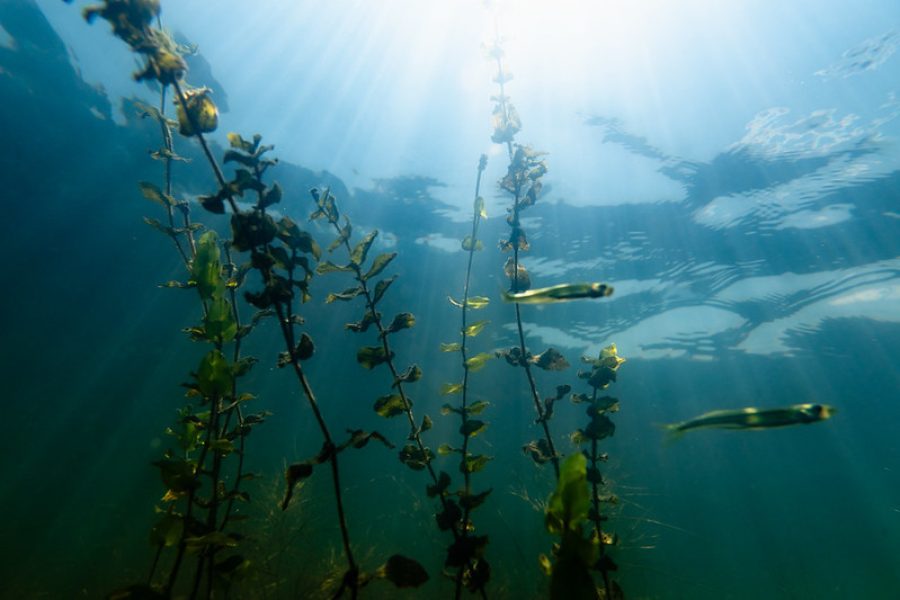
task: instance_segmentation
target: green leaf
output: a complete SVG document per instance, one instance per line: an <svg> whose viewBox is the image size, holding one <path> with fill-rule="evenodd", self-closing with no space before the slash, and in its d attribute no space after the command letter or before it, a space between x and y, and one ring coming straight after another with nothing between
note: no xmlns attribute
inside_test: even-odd
<svg viewBox="0 0 900 600"><path fill-rule="evenodd" d="M485 201L483 197L479 196L474 200L474 211L480 218L484 219L488 218L485 206Z"/></svg>
<svg viewBox="0 0 900 600"><path fill-rule="evenodd" d="M466 495L463 493L460 497L460 505L465 509L472 510L483 504L487 497L492 492L492 488L491 488L479 493Z"/></svg>
<svg viewBox="0 0 900 600"><path fill-rule="evenodd" d="M433 485L428 485L426 491L428 497L431 498L435 497L445 492L451 483L451 477L445 472L441 470L437 482Z"/></svg>
<svg viewBox="0 0 900 600"><path fill-rule="evenodd" d="M468 455L460 466L461 473L467 471L470 473L480 472L492 458L485 455Z"/></svg>
<svg viewBox="0 0 900 600"><path fill-rule="evenodd" d="M199 487L200 483L195 476L196 465L194 461L182 459L164 459L151 463L160 469L160 473L164 486L174 493L179 494L185 493L192 489Z"/></svg>
<svg viewBox="0 0 900 600"><path fill-rule="evenodd" d="M411 587L416 589L428 581L429 577L423 566L413 559L405 557L399 554L395 554L389 558L387 562L376 571L375 576L386 579L394 584L397 588L404 588Z"/></svg>
<svg viewBox="0 0 900 600"><path fill-rule="evenodd" d="M490 404L489 402L480 400L473 403L467 407L466 412L471 415L477 415L484 411Z"/></svg>
<svg viewBox="0 0 900 600"><path fill-rule="evenodd" d="M301 361L306 360L312 356L314 352L314 345L310 336L304 332L301 337L294 350L294 356Z"/></svg>
<svg viewBox="0 0 900 600"><path fill-rule="evenodd" d="M183 517L172 514L166 514L152 528L150 534L150 543L155 546L162 545L166 547L176 546L180 541L184 529L184 521Z"/></svg>
<svg viewBox="0 0 900 600"><path fill-rule="evenodd" d="M445 402L441 409L441 413L444 417L452 413L461 414L463 411L459 408L453 406Z"/></svg>
<svg viewBox="0 0 900 600"><path fill-rule="evenodd" d="M414 315L408 312L404 312L395 316L393 320L386 330L387 333L393 333L405 329L412 328L415 324L416 320Z"/></svg>
<svg viewBox="0 0 900 600"><path fill-rule="evenodd" d="M278 183L274 183L270 189L262 195L258 202L258 208L263 209L278 203L282 200L283 193L282 189Z"/></svg>
<svg viewBox="0 0 900 600"><path fill-rule="evenodd" d="M471 236L467 236L461 241L461 246L464 251L478 251L483 250L484 246L481 240L473 240Z"/></svg>
<svg viewBox="0 0 900 600"><path fill-rule="evenodd" d="M556 489L548 501L545 518L545 523L548 533L560 535L567 531L578 532L586 519L590 503L590 496L586 476L586 458L580 451L569 456L561 465L559 478Z"/></svg>
<svg viewBox="0 0 900 600"><path fill-rule="evenodd" d="M348 301L353 299L364 292L363 288L360 285L355 287L346 289L344 291L337 293L329 293L324 303L331 303L335 301Z"/></svg>
<svg viewBox="0 0 900 600"><path fill-rule="evenodd" d="M523 452L529 455L536 464L540 465L545 464L553 459L553 455L548 444L544 438L537 441L532 441L523 446Z"/></svg>
<svg viewBox="0 0 900 600"><path fill-rule="evenodd" d="M225 214L225 206L224 199L226 196L220 192L218 194L210 196L199 196L198 200L204 209L214 214Z"/></svg>
<svg viewBox="0 0 900 600"><path fill-rule="evenodd" d="M231 216L232 246L237 250L243 252L249 251L254 248L259 248L273 241L278 232L278 228L274 220L269 214L254 211L250 212L235 213Z"/></svg>
<svg viewBox="0 0 900 600"><path fill-rule="evenodd" d="M205 547L236 547L239 541L231 535L220 531L215 531L204 535L185 538L184 542L190 548L195 549Z"/></svg>
<svg viewBox="0 0 900 600"><path fill-rule="evenodd" d="M321 261L316 268L316 273L321 275L332 272L353 272L354 270L351 265L337 265L328 261Z"/></svg>
<svg viewBox="0 0 900 600"><path fill-rule="evenodd" d="M395 379L392 387L396 387L401 383L412 383L420 380L423 373L421 368L414 364L409 367L405 372L398 375Z"/></svg>
<svg viewBox="0 0 900 600"><path fill-rule="evenodd" d="M487 353L480 353L466 360L465 365L472 372L476 372L484 368L488 361L495 357L494 355Z"/></svg>
<svg viewBox="0 0 900 600"><path fill-rule="evenodd" d="M285 216L278 223L277 230L277 234L280 239L292 249L308 254L312 254L317 261L321 256L321 250L314 238L308 233L300 229L293 220ZM317 272L326 272L321 271L317 268Z"/></svg>
<svg viewBox="0 0 900 600"><path fill-rule="evenodd" d="M152 227L158 231L164 234L174 238L176 236L176 232L174 228L167 226L163 225L159 220L153 218L147 217L143 217L143 221L148 225Z"/></svg>
<svg viewBox="0 0 900 600"><path fill-rule="evenodd" d="M490 321L486 320L482 320L469 325L462 331L465 336L472 337L477 336L485 327Z"/></svg>
<svg viewBox="0 0 900 600"><path fill-rule="evenodd" d="M399 457L401 461L413 470L423 470L434 457L433 453L427 448L421 449L416 445L408 444L399 452Z"/></svg>
<svg viewBox="0 0 900 600"><path fill-rule="evenodd" d="M454 342L452 343L440 343L440 350L443 352L453 352L460 351L462 347L461 343Z"/></svg>
<svg viewBox="0 0 900 600"><path fill-rule="evenodd" d="M213 349L203 357L196 373L195 378L198 391L206 398L221 397L229 393L231 389L233 369L230 363L221 351Z"/></svg>
<svg viewBox="0 0 900 600"><path fill-rule="evenodd" d="M488 542L488 536L476 536L461 536L454 541L448 548L447 556L445 560L445 566L458 568L463 567L471 562L480 560L484 553L484 549Z"/></svg>
<svg viewBox="0 0 900 600"><path fill-rule="evenodd" d="M371 232L366 236L355 246L350 255L350 262L360 267L365 261L369 250L374 240L378 234L378 230L376 229Z"/></svg>
<svg viewBox="0 0 900 600"><path fill-rule="evenodd" d="M357 354L357 362L367 369L371 369L386 362L395 355L392 351L389 356L385 351L383 347L379 346L377 347L365 346L358 349Z"/></svg>
<svg viewBox="0 0 900 600"><path fill-rule="evenodd" d="M453 447L448 444L444 443L438 447L438 454L442 456L446 456L451 454L455 452L461 452L461 449Z"/></svg>
<svg viewBox="0 0 900 600"><path fill-rule="evenodd" d="M367 272L362 277L363 280L367 280L381 273L398 254L395 252L379 254L373 261L371 266Z"/></svg>
<svg viewBox="0 0 900 600"><path fill-rule="evenodd" d="M214 440L209 443L208 448L213 451L221 454L225 456L235 451L235 447L232 441L221 437L220 439Z"/></svg>
<svg viewBox="0 0 900 600"><path fill-rule="evenodd" d="M345 328L355 332L365 332L370 326L376 322L380 315L380 313L376 314L371 311L367 311L362 320L358 322L345 324Z"/></svg>
<svg viewBox="0 0 900 600"><path fill-rule="evenodd" d="M611 419L604 414L596 414L591 420L588 426L582 430L587 437L593 440L601 440L614 435L615 429L615 425Z"/></svg>
<svg viewBox="0 0 900 600"><path fill-rule="evenodd" d="M287 486L286 493L281 505L282 510L286 510L294 492L295 485L313 474L313 462L309 461L302 462L292 464L286 469L285 476Z"/></svg>
<svg viewBox="0 0 900 600"><path fill-rule="evenodd" d="M258 164L258 159L241 151L227 150L223 156L223 162L227 163L230 162L236 162L245 166L252 168Z"/></svg>
<svg viewBox="0 0 900 600"><path fill-rule="evenodd" d="M381 280L377 283L374 291L373 296L372 302L373 306L378 303L384 294L396 278L396 275L386 279Z"/></svg>
<svg viewBox="0 0 900 600"><path fill-rule="evenodd" d="M246 140L239 134L235 132L228 132L227 138L231 147L240 150L249 154L253 154L262 137L257 134L254 137L254 141L250 142Z"/></svg>
<svg viewBox="0 0 900 600"><path fill-rule="evenodd" d="M490 301L488 297L480 296L470 296L467 301L468 308L475 310L481 309L489 305Z"/></svg>
<svg viewBox="0 0 900 600"><path fill-rule="evenodd" d="M437 514L436 518L439 529L446 531L455 527L457 523L461 520L463 516L462 511L456 502L451 499L447 499L446 501L444 510Z"/></svg>
<svg viewBox="0 0 900 600"><path fill-rule="evenodd" d="M463 387L463 383L446 383L442 385L440 391L441 395L449 395L458 393L462 391Z"/></svg>
<svg viewBox="0 0 900 600"><path fill-rule="evenodd" d="M342 228L340 228L338 237L333 240L327 249L329 253L332 252L347 241L350 237L352 233L352 226L347 217L345 217L346 225Z"/></svg>
<svg viewBox="0 0 900 600"><path fill-rule="evenodd" d="M167 195L158 187L152 183L143 181L139 182L142 195L147 199L166 207L171 207L175 204L174 199Z"/></svg>
<svg viewBox="0 0 900 600"><path fill-rule="evenodd" d="M374 407L375 412L381 416L388 418L400 415L405 413L407 408L402 396L398 394L391 394L379 397L375 402Z"/></svg>
<svg viewBox="0 0 900 600"><path fill-rule="evenodd" d="M350 439L339 447L339 450L352 446L357 449L361 449L367 445L369 441L374 440L378 441L385 445L388 449L393 449L394 445L381 434L376 431L369 432L362 430L351 430L347 430L351 435Z"/></svg>
<svg viewBox="0 0 900 600"><path fill-rule="evenodd" d="M209 304L206 316L204 320L204 327L206 336L213 341L217 340L222 343L227 343L234 339L238 331L237 326L233 313L231 303L221 295L216 295Z"/></svg>
<svg viewBox="0 0 900 600"><path fill-rule="evenodd" d="M233 372L236 377L240 377L247 374L251 370L252 366L259 362L257 358L250 356L245 356L236 361L233 366Z"/></svg>
<svg viewBox="0 0 900 600"><path fill-rule="evenodd" d="M206 231L198 240L196 254L191 264L191 281L196 284L199 293L202 299L211 300L214 295L221 295L224 291L224 282L221 271L220 250L218 244L218 235L213 231Z"/></svg>
<svg viewBox="0 0 900 600"><path fill-rule="evenodd" d="M423 417L421 426L419 428L419 432L424 432L429 430L433 428L433 422L429 415L425 414Z"/></svg>
<svg viewBox="0 0 900 600"><path fill-rule="evenodd" d="M559 371L567 369L570 365L563 355L554 348L549 348L541 354L532 357L531 362L540 368L551 371Z"/></svg>
<svg viewBox="0 0 900 600"><path fill-rule="evenodd" d="M486 423L482 421L474 419L467 419L459 430L460 434L469 437L475 437L487 427Z"/></svg>

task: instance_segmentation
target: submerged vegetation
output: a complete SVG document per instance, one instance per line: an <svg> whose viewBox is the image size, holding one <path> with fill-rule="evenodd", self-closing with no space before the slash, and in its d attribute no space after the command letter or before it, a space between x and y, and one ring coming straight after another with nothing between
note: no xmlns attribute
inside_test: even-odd
<svg viewBox="0 0 900 600"><path fill-rule="evenodd" d="M514 141L522 123L504 88L511 76L504 68L499 41L490 52L497 66L492 142L506 146L509 165L498 186L511 198L506 219L510 229L499 249L510 254L503 270L511 285L501 298L514 303L517 346L473 352L471 345L490 323L471 314L489 306L489 297L472 294L474 255L485 247L478 234L487 213L481 187L488 157L478 162L470 233L460 242L467 259L461 299L448 299L460 312L458 340L442 344L441 350L459 355L462 380L442 385L441 395L459 397L440 408L445 417L458 419L459 444L442 443L435 454L424 438L436 424L426 412L417 418L409 388L425 376L420 365L399 363L396 348L418 321L408 310L383 319L382 302L397 275L382 276L397 257L397 251L369 256L379 234L374 228L361 237L329 188L310 190L313 205L309 220L321 222L334 236L324 252L314 236L277 210L285 193L278 183L267 182L268 170L277 164L259 134L249 139L232 132L220 163L204 135L218 128L218 112L209 90L189 86L182 48L161 27L157 0L110 0L84 9L86 20L104 19L142 60L134 79L156 83L160 92L159 108L142 106L143 113L159 123L163 146L151 154L164 165L161 183L139 182L141 194L164 208L164 221L147 218L147 223L170 238L185 268L185 277L162 285L196 292L200 322L185 331L192 340L210 345L186 385L188 402L169 431L176 443L157 463L165 489L151 538L156 548L148 578L112 593L113 598L210 598L249 593L242 580L260 590L260 574L252 536L263 529L236 508L251 499L245 485L255 476L244 469L248 434L273 415L266 411L251 413L245 407L256 396L240 388L241 379L261 360L289 370L322 438L316 454L296 459L285 468L280 510L291 510L314 473L327 470L342 552L338 577L321 574L323 594L356 598L374 579L386 579L399 588L416 588L431 578L420 561L396 552L366 571L357 554L372 554L368 540L360 541L361 524L347 511L340 459L345 451L374 445L396 450L400 463L426 476L424 499L432 505L435 525L449 536L442 565L458 599L467 591L487 599L493 572L487 558L489 536L476 528L474 514L495 492L487 473L476 477L495 458L481 450L489 424L483 416L490 402L473 399L473 375L496 357L523 370L542 437L524 444L525 453L536 465L552 464L557 485L544 513L546 531L561 538L552 554L537 561L550 576L551 598L622 598L620 587L608 577L617 567L605 550L615 539L600 526L609 518L600 507L616 497L600 491L604 483L598 465L607 459L597 444L615 431L608 414L618 409L617 401L596 395L614 380L621 361L614 345L605 348L581 376L593 389L592 395L572 394L574 402L588 405L589 423L571 438L588 449L573 452L565 461L549 428L556 404L573 390L570 385L557 385L552 395L542 399L534 370L563 371L570 365L561 352L551 347L534 355L527 346L520 305L608 297L613 287L600 283L563 284L535 289L519 254L530 249L520 215L538 200L547 166L542 153ZM306 366L319 348L304 325L313 310L312 278L331 273L350 275L354 283L325 297L324 304L363 302L359 318L344 327L352 333L375 337L355 351L358 364L367 371L385 366L391 378L372 400L372 410L383 419L406 418L404 441L392 440L394 433L357 428L352 411L340 424L327 422L312 382L328 377ZM181 159L174 144L174 131L199 143L217 186L195 200L208 214L228 216L227 233L217 233L212 224L193 221L190 201L173 196L173 164ZM283 345L276 355L257 358L241 355L242 342L263 320L274 320ZM455 460L462 484L437 466L439 460ZM167 94L174 96L175 120L166 116ZM602 589L595 584L593 573L601 573Z"/></svg>

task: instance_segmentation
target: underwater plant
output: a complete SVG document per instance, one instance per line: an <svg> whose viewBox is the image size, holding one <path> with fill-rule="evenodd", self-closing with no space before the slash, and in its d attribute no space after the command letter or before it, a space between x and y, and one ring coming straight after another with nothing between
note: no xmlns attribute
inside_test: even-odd
<svg viewBox="0 0 900 600"><path fill-rule="evenodd" d="M459 432L463 439L461 447L456 448L444 443L439 449L439 454L448 455L456 453L460 455L459 471L463 474L463 487L459 494L462 513L460 520L460 537L448 551L448 560L451 554L459 554L459 559L453 561L457 569L455 598L460 599L463 585L471 591L483 590L490 577L490 565L484 557L484 551L489 539L487 535L471 536L470 532L475 530L470 513L483 504L492 488L473 494L471 475L484 467L490 458L485 455L470 453L470 440L483 432L489 424L478 417L490 404L485 400L469 403L469 384L470 374L482 369L494 355L484 352L469 357L468 338L477 336L487 321L468 322L469 311L482 309L489 304L489 297L470 295L471 274L475 252L482 249L483 245L477 236L481 219L487 218L484 199L480 195L482 176L487 165L487 155L482 155L479 160L475 187L471 233L462 240L462 249L467 252L467 264L461 302L448 297L452 305L461 310L460 342L441 344L442 351L460 353L463 378L460 383L448 383L441 389L444 394L459 394L461 398L459 405L444 404L442 411L443 415L457 414L461 420ZM449 475L445 478L449 485Z"/></svg>
<svg viewBox="0 0 900 600"><path fill-rule="evenodd" d="M198 597L202 574L207 573L206 597L213 597L218 573L237 571L245 562L238 554L216 563L221 550L235 547L241 536L224 532L235 499L248 497L237 488L243 476L239 473L230 492L220 478L222 459L232 453L239 455L239 470L243 464L243 438L264 416L244 420L239 406L253 396L236 392L236 379L247 372L256 359L239 358L239 341L261 318L276 316L287 349L278 355L278 366L291 366L323 437L322 449L313 458L291 464L286 471L287 487L281 508L287 508L297 483L311 476L315 466L329 463L332 476L335 504L347 566L334 598L347 591L356 599L359 589L376 578L388 579L399 587L418 587L429 577L417 561L396 554L371 573L362 572L353 554L343 503L338 457L345 448L362 448L372 440L393 446L377 432L348 429L349 439L338 444L326 424L301 363L312 356L315 347L308 333L295 331L305 322L295 309L294 302L309 300L309 282L314 272L307 255L318 261L321 251L312 236L301 230L289 217L273 218L266 209L281 201L282 191L277 183L270 186L263 182L264 173L277 162L265 155L273 148L262 144L259 134L250 141L231 133L223 163L237 163L233 179L227 181L204 136L218 127L217 109L206 89L190 89L182 85L187 67L168 35L151 24L159 19L160 6L158 0L105 0L104 4L87 6L83 14L89 22L99 16L110 23L114 33L143 58L143 68L133 76L139 81L152 81L174 88L179 132L198 141L220 187L212 194L197 199L209 213L224 214L230 208L231 238L225 246L230 266L222 266L217 234L206 231L195 248L191 234L201 227L190 223L181 229L150 222L172 237L189 266L191 278L187 283L171 282L168 287L196 287L204 303L204 324L188 331L193 337L214 343L187 385L190 396L199 396L212 407L206 413L185 416L179 436L185 451L199 451L198 460L169 456L158 464L169 491L164 499L187 497L187 512L175 518L174 509L155 531L162 544L179 546L167 583L159 591L148 583L113 594L117 599L143 595L171 597L182 559L188 549L197 554L198 563L190 597ZM263 289L243 294L248 303L258 309L249 325L241 325L236 312L235 292L251 269L259 274ZM179 204L152 185L142 185L143 194L168 206L171 224L175 207L187 215L187 203ZM201 499L197 493L201 476L212 477L211 497ZM169 169L174 156L170 134L164 134L166 147L160 154ZM230 250L249 254L249 261L238 268L231 263ZM255 192L257 201L248 209L241 209L236 198ZM233 341L236 348L233 361L226 358L221 346ZM208 512L203 524L190 513L196 504ZM187 235L192 249L191 257L180 247L180 235ZM159 121L166 129L170 125L160 110ZM205 468L206 455L211 455L212 468ZM226 504L220 525L218 509ZM234 413L238 423L230 430Z"/></svg>
<svg viewBox="0 0 900 600"><path fill-rule="evenodd" d="M541 179L548 170L542 154L528 146L515 143L515 137L522 125L518 112L506 94L505 85L513 76L503 65L504 52L499 37L490 49L489 54L496 64L497 70L494 80L499 85L499 93L490 99L495 103L492 115L493 129L492 142L506 145L509 162L507 173L499 182L500 188L511 196L512 203L507 216L510 232L509 237L499 242L500 250L513 253L504 264L504 273L510 281L509 295L521 294L531 288L531 279L519 256L520 251L528 251L530 247L520 217L522 211L535 204L543 186ZM566 369L570 365L558 350L551 348L533 356L527 348L522 321L520 303L516 302L514 307L519 345L498 352L510 365L524 369L536 415L543 432L542 438L528 442L522 449L538 466L551 462L556 476L559 480L559 458L548 423L553 415L553 404L569 391L558 389L556 395L542 401L532 367L555 371Z"/></svg>
<svg viewBox="0 0 900 600"><path fill-rule="evenodd" d="M377 332L378 346L361 346L356 353L357 362L368 370L385 364L391 375L393 392L376 398L372 407L380 417L389 418L405 415L409 424L408 442L398 453L398 460L414 471L426 471L431 481L426 487L427 497L439 499L440 511L436 515L436 523L441 531L450 531L454 538L447 550L444 566L457 569L457 596L462 585L486 598L484 587L489 579L489 565L482 557L488 537L469 535L468 513L482 503L491 490L474 495L468 482L468 475L484 468L490 457L463 452L460 468L467 482L462 491L450 493L451 478L445 471L437 473L432 464L436 454L422 440L422 434L432 428L434 422L426 413L420 423L415 417L412 400L404 387L420 380L423 374L422 369L414 364L402 370L397 367L390 341L396 333L413 327L417 321L411 312L399 312L388 324L383 318L378 305L397 276L381 279L372 287L371 282L386 269L396 256L396 252L383 253L377 256L366 266L369 251L379 231L373 230L351 247L353 227L349 217L343 215L343 224L335 196L328 190L312 189L311 194L317 206L310 220L324 219L334 230L337 235L328 248L329 253L342 246L350 261L341 265L326 261L319 262L316 273L346 272L352 275L355 285L340 292L329 294L325 303L363 299L364 308L361 320L346 324L345 328L355 333L366 333L371 327ZM484 429L485 423L473 419L463 423L465 440ZM439 451L443 454L456 451L443 446ZM476 335L470 331L464 326L464 335ZM469 368L474 368L474 362L469 358Z"/></svg>
<svg viewBox="0 0 900 600"><path fill-rule="evenodd" d="M607 389L612 382L616 381L618 368L627 360L619 356L615 343L601 349L598 358L582 357L583 362L591 365L590 370L578 371L578 378L585 379L592 390L591 395L580 393L572 394L572 401L577 404L587 404L586 413L590 422L572 434L572 441L579 446L589 444L589 448L582 450L585 459L591 463L586 468L585 477L590 486L590 505L586 517L593 525L593 534L589 540L596 548L596 558L587 564L589 569L600 572L604 583L605 598L621 598L623 594L617 583L610 579L609 573L619 568L606 551L606 547L617 543L617 536L604 531L602 524L609 518L601 512L601 504L614 504L619 501L615 494L600 494L600 487L606 485L598 464L608 461L608 455L599 451L599 442L615 433L615 425L608 415L619 411L619 400L609 396L598 397L598 391Z"/></svg>
<svg viewBox="0 0 900 600"><path fill-rule="evenodd" d="M186 281L168 281L160 287L196 290L202 316L201 322L184 330L192 340L212 345L185 384L190 402L178 410L178 421L166 430L177 446L166 450L162 458L155 462L166 490L156 511L161 515L151 530L149 539L157 548L146 581L113 593L112 597L170 597L179 586L187 557L193 557L195 565L189 586L191 599L198 596L204 580L208 597L217 588L227 589L249 563L240 551L241 534L232 527L245 516L236 514L235 503L249 501L249 495L241 486L254 475L244 471L247 435L270 415L265 411L247 415L243 406L255 396L239 390L239 381L258 360L241 354L241 340L251 332L256 321L244 325L237 306L236 291L243 283L243 274L233 263L228 245L222 245L216 232L192 221L189 202L173 197L173 162L182 158L175 153L172 129L177 123L166 117L166 96L170 80L161 67L138 74L141 79L153 78L161 84L159 109L138 102L139 112L159 123L163 146L150 155L163 163L163 187L143 180L139 184L142 195L165 209L165 222L145 216L145 222L171 239L186 270ZM165 32L148 27L150 18L159 12L152 4L133 5L131 12L117 12L112 8L87 7L84 14L89 21L97 14L113 21L114 31L134 48L144 48L149 38L171 65L181 65L180 49ZM174 556L163 572L163 552L174 547Z"/></svg>
<svg viewBox="0 0 900 600"><path fill-rule="evenodd" d="M499 182L499 187L513 198L508 212L509 236L499 242L500 250L512 253L504 265L504 272L510 281L510 289L502 294L505 301L514 303L519 346L496 352L511 365L521 367L525 372L534 405L544 436L525 445L523 449L538 466L551 461L557 478L557 488L551 497L546 512L547 531L561 536L561 543L554 547L555 564L543 555L540 561L545 572L551 575L551 598L599 598L590 571L600 571L603 581L604 599L621 598L622 594L617 584L609 580L609 572L618 568L603 549L615 540L602 530L601 523L608 518L600 513L600 502L615 499L612 495L600 498L599 487L604 482L597 465L607 457L598 451L597 442L613 433L614 425L605 413L618 409L618 402L608 398L597 398L597 390L606 388L615 378L618 367L625 360L618 357L614 344L603 349L599 359L582 359L592 365L592 371L578 373L579 378L585 378L594 389L591 399L583 394L572 394L573 402L590 402L588 410L591 422L572 436L576 443L591 442L591 449L571 455L562 466L549 427L556 403L573 389L568 385L558 385L553 396L540 399L532 367L556 371L568 369L569 363L557 349L550 348L534 356L527 349L521 314L520 304L542 304L611 296L613 287L603 283L570 283L534 289L528 272L520 260L519 253L531 249L521 222L521 212L535 204L543 187L542 179L548 170L542 153L514 142L522 125L521 118L506 93L505 84L513 78L503 65L504 52L498 38L488 52L498 66L494 80L499 85L499 94L494 97L492 142L506 145L509 162L507 173ZM593 532L587 535L582 529L585 521L593 522Z"/></svg>

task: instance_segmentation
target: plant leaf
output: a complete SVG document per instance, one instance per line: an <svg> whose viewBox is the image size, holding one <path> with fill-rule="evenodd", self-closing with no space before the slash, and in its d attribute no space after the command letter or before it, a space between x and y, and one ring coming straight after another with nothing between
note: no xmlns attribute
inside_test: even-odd
<svg viewBox="0 0 900 600"><path fill-rule="evenodd" d="M423 566L415 560L396 554L390 557L386 563L377 569L375 576L389 580L398 588L404 588L411 587L416 589L428 581L429 577Z"/></svg>
<svg viewBox="0 0 900 600"><path fill-rule="evenodd" d="M380 416L388 418L400 415L405 413L407 408L402 396L398 394L392 394L379 397L375 402L374 409Z"/></svg>
<svg viewBox="0 0 900 600"><path fill-rule="evenodd" d="M383 347L379 346L375 347L371 346L363 346L357 352L357 360L364 368L371 369L386 362L395 355L392 351L390 356L386 353Z"/></svg>
<svg viewBox="0 0 900 600"><path fill-rule="evenodd" d="M396 278L396 275L389 278L379 281L376 285L373 295L372 302L373 306L378 303L384 294Z"/></svg>
<svg viewBox="0 0 900 600"><path fill-rule="evenodd" d="M395 316L393 320L386 330L386 333L393 333L401 330L410 328L414 326L416 321L415 317L412 313L404 312Z"/></svg>
<svg viewBox="0 0 900 600"><path fill-rule="evenodd" d="M570 365L563 355L554 348L549 348L539 355L536 355L531 358L531 362L540 368L551 371L559 371L567 369Z"/></svg>
<svg viewBox="0 0 900 600"><path fill-rule="evenodd" d="M365 262L368 252L378 233L378 229L375 229L366 236L355 246L350 255L350 262L360 267Z"/></svg>
<svg viewBox="0 0 900 600"><path fill-rule="evenodd" d="M420 380L423 373L421 368L414 364L407 368L405 372L398 375L395 379L392 387L396 387L401 383L412 383Z"/></svg>
<svg viewBox="0 0 900 600"><path fill-rule="evenodd" d="M312 475L313 471L313 463L309 461L303 461L305 462L295 463L289 466L286 470L285 475L287 486L286 494L281 504L281 509L286 510L294 492L296 484Z"/></svg>
<svg viewBox="0 0 900 600"><path fill-rule="evenodd" d="M472 337L477 336L485 327L490 321L486 320L482 320L471 324L467 326L463 332L464 336Z"/></svg>
<svg viewBox="0 0 900 600"><path fill-rule="evenodd" d="M379 254L373 261L371 266L367 272L362 277L363 280L367 280L381 273L398 254L395 252Z"/></svg>
<svg viewBox="0 0 900 600"><path fill-rule="evenodd" d="M488 425L484 422L476 419L467 419L459 430L460 434L469 437L474 437L483 431Z"/></svg>
<svg viewBox="0 0 900 600"><path fill-rule="evenodd" d="M432 498L441 494L447 490L451 483L451 477L445 472L441 470L437 482L433 485L428 485L426 491L428 497Z"/></svg>
<svg viewBox="0 0 900 600"><path fill-rule="evenodd" d="M466 412L471 415L477 415L484 411L490 404L489 402L480 400L473 403L467 407Z"/></svg>
<svg viewBox="0 0 900 600"><path fill-rule="evenodd" d="M487 353L480 353L474 356L473 356L466 360L466 367L472 372L476 372L484 368L488 361L494 358L494 355Z"/></svg>
<svg viewBox="0 0 900 600"><path fill-rule="evenodd" d="M446 383L442 385L440 391L441 395L449 395L458 393L462 391L463 387L463 383Z"/></svg>

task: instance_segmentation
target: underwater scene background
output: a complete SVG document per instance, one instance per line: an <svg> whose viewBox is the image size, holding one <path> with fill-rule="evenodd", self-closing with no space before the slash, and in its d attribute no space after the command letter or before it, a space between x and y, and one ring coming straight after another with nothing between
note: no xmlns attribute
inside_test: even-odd
<svg viewBox="0 0 900 600"><path fill-rule="evenodd" d="M301 2L171 1L133 33L131 8L152 2L110 1L89 26L78 2L0 0L0 188L3 200L0 370L5 389L0 488L0 596L7 598L155 597L328 598L343 588L344 597L645 598L900 598L900 369L900 98L900 7L894 2L527 2L305 1ZM266 249L277 242L307 262L290 294L303 321L292 358L278 316L262 317L241 343L240 391L254 394L230 440L199 437L192 451L253 478L223 474L218 500L209 501L209 472L174 472L179 439L166 428L196 427L240 397L209 374L210 357L235 347L231 309L249 319L274 291L281 254ZM228 180L242 165L254 168L253 133L274 146L262 193L250 181L232 206L198 142L196 117L170 126L174 159L166 160L160 123L152 113L165 83L168 118L177 120L171 72L185 89L206 86L218 109L218 126L205 137ZM352 332L344 326L368 318L362 297L326 298L358 288L352 271L325 273L349 260L328 214L329 192L353 225L347 252L377 228L365 266L395 252L382 276L397 276L378 303L388 333ZM672 440L663 427L714 410L801 404L829 404L838 412L824 423L759 431L698 430ZM503 302L503 292L526 287L503 264L519 254L534 287L600 281L615 288L612 296L532 305ZM187 259L143 217L166 220L164 163L171 169L172 194L204 230L179 231ZM553 469L583 448L603 484L566 488ZM617 351L622 358L599 387L619 401L588 416L571 394L591 394L590 380ZM230 218L235 206L242 215L272 214L280 227L275 241L222 241L250 235ZM344 522L362 579L349 582L329 465L339 458ZM532 206L512 190L516 144L531 144L526 185L541 183ZM322 432L292 369L299 363L340 451L324 452ZM197 49L166 64L165 46L139 47L159 23L180 43ZM471 335L461 337L461 301L471 255L470 293L490 302L467 310ZM250 265L237 294L229 267L201 272L197 264L231 263ZM378 350L387 338L399 372L415 364L398 387ZM484 460L465 477L459 467L462 444ZM571 517L571 503L589 498L602 512ZM528 359L516 364L518 306ZM465 372L458 352L440 346L467 341L470 354ZM468 409L452 388L465 374ZM183 555L183 571L168 583L175 555ZM550 431L557 456L536 445ZM585 572L594 579L589 596L576 583ZM229 524L205 529L227 506ZM205 520L182 520L188 502ZM155 70L140 83L130 77L150 64ZM286 216L317 241L288 230ZM472 508L454 517L447 503Z"/></svg>

